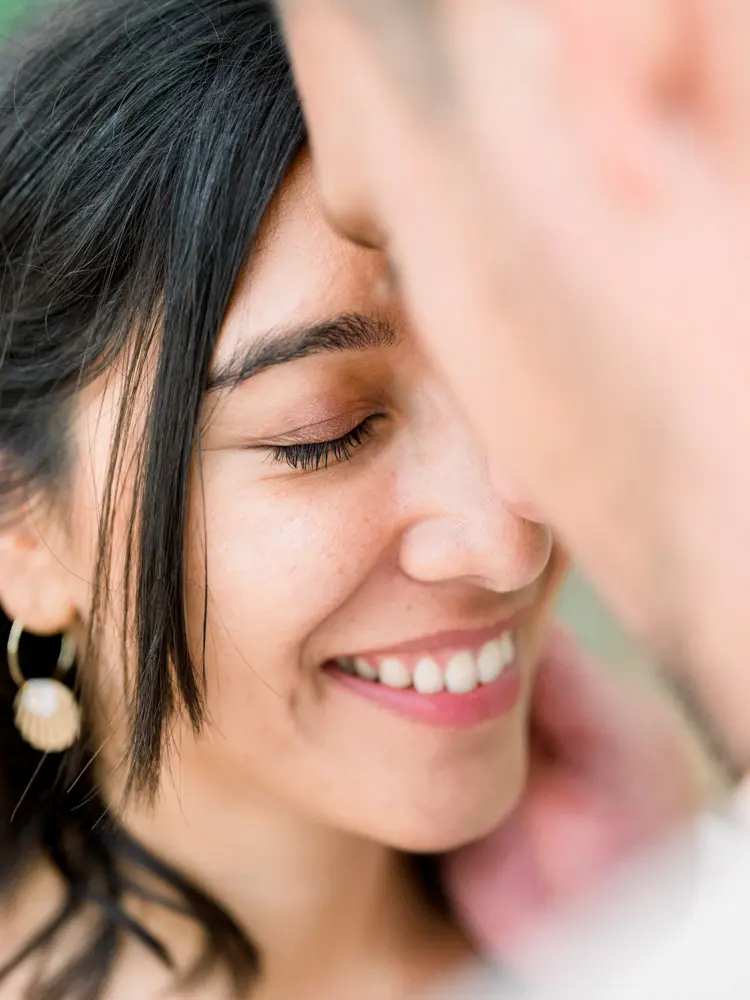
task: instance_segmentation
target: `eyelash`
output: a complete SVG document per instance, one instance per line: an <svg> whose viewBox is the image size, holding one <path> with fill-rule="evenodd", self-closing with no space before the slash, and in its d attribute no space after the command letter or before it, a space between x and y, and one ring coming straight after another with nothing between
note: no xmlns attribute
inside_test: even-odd
<svg viewBox="0 0 750 1000"><path fill-rule="evenodd" d="M374 425L378 417L374 415L367 418L340 438L328 441L304 443L285 446L274 446L271 450L273 462L284 462L292 468L304 471L315 471L321 468L327 468L330 462L338 463L350 460L355 452L370 438L374 431Z"/></svg>

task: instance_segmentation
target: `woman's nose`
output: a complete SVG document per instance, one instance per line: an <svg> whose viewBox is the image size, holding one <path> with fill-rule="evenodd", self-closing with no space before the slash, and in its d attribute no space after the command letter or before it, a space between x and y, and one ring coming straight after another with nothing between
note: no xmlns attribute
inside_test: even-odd
<svg viewBox="0 0 750 1000"><path fill-rule="evenodd" d="M464 448L442 452L439 476L430 476L422 465L420 496L412 498L417 507L401 540L400 559L402 570L411 578L428 584L460 580L471 582L497 592L508 592L521 589L536 581L547 567L552 550L551 532L546 526L522 516L492 488L485 463Z"/></svg>
<svg viewBox="0 0 750 1000"><path fill-rule="evenodd" d="M497 514L494 526L476 524L467 519L447 516L427 518L412 526L403 537L401 553L402 570L410 577L421 582L432 583L463 580L497 592L511 592L528 586L541 576L548 564L552 548L551 534L546 527L514 516L505 511Z"/></svg>

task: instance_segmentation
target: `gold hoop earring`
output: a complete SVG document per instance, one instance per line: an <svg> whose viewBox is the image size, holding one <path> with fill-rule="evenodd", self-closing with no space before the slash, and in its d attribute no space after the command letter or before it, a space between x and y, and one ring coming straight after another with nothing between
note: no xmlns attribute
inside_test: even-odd
<svg viewBox="0 0 750 1000"><path fill-rule="evenodd" d="M14 716L15 724L23 739L37 750L46 753L60 753L70 748L79 737L81 725L80 707L72 691L58 679L66 674L75 661L76 647L72 637L67 632L62 638L60 651L54 675L48 678L25 679L20 668L18 653L24 625L17 619L12 625L7 645L7 661L10 674L19 689L14 701Z"/></svg>

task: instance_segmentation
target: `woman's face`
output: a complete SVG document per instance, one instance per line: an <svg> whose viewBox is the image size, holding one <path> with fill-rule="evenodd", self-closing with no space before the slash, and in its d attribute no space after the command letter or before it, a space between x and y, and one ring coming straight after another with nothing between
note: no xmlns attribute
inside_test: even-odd
<svg viewBox="0 0 750 1000"><path fill-rule="evenodd" d="M490 488L484 458L462 417L423 355L398 303L381 293L386 265L380 254L347 244L334 234L320 211L309 160L302 156L276 199L252 262L235 293L216 352L201 435L200 474L193 477L186 545L189 631L195 663L202 661L204 597L207 610L206 660L208 722L198 738L180 724L173 733L179 752L163 774L182 788L205 786L240 805L244 796L274 802L316 820L409 850L446 849L485 833L510 810L525 780L527 703L541 631L563 567L545 527L526 520ZM101 403L114 384L111 379L86 394L77 423L79 499L104 482L111 427ZM73 523L69 556L93 551L96 527L89 502L82 502ZM115 706L118 671L101 671L100 688Z"/></svg>

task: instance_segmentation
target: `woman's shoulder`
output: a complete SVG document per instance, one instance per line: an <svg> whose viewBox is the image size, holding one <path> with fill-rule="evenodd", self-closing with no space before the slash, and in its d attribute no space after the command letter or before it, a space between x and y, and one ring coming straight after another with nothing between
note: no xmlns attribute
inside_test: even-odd
<svg viewBox="0 0 750 1000"><path fill-rule="evenodd" d="M40 861L31 866L0 894L0 1000L28 1000L41 983L53 983L57 972L64 969L72 956L85 951L100 930L100 913L96 908L82 909L59 928L56 919L64 913L68 897L66 882L51 864ZM155 1000L168 994L178 1000L183 996L179 984L175 989L175 972L157 960L135 941L124 935L117 943L117 960L102 987L100 1000ZM189 968L196 941L195 928L180 916L167 913L165 919L179 967ZM228 995L222 983L209 983L203 992L191 990L183 995L193 999L226 1000ZM130 916L141 917L138 900L132 900L127 907ZM46 941L45 931L55 928L54 940ZM142 922L148 923L147 913Z"/></svg>
<svg viewBox="0 0 750 1000"><path fill-rule="evenodd" d="M64 905L65 892L62 880L52 867L39 861L27 865L25 871L0 891L0 1000L24 1000L31 986L42 972L45 959L44 948L35 949L26 957L29 946L44 936L44 932Z"/></svg>

